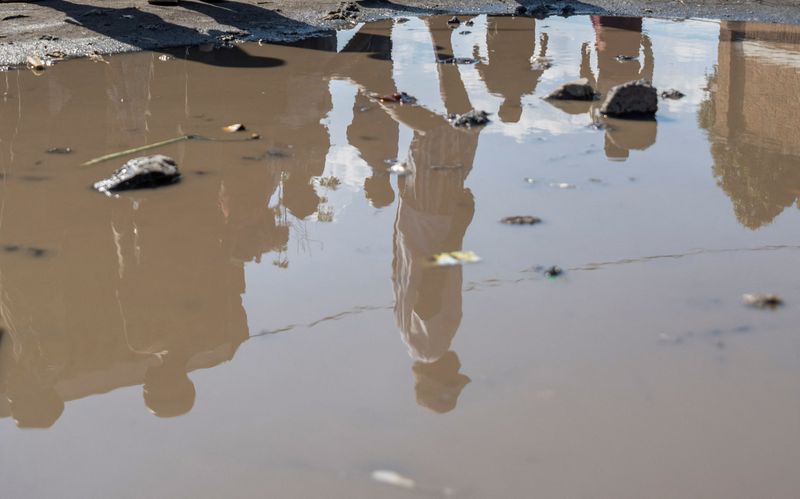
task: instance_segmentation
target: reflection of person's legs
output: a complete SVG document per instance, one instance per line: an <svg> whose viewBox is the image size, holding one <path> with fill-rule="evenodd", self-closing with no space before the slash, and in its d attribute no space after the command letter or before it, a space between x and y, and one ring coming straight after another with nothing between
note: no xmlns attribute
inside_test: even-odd
<svg viewBox="0 0 800 499"><path fill-rule="evenodd" d="M399 134L399 125L388 115L380 109L370 106L370 99L360 93L356 98L354 116L353 120L347 130L348 142L360 152L361 157L365 160L372 170L372 175L364 181L365 195L374 207L379 208L387 206L393 202L395 197L384 161L394 157L397 153Z"/></svg>
<svg viewBox="0 0 800 499"><path fill-rule="evenodd" d="M168 6L173 6L178 4L178 0L148 0L148 3L153 5Z"/></svg>

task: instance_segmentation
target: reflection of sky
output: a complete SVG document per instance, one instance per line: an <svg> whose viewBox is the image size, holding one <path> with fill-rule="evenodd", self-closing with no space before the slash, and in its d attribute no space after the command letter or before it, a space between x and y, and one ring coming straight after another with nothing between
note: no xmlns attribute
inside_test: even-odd
<svg viewBox="0 0 800 499"><path fill-rule="evenodd" d="M711 72L716 61L719 32L719 26L717 22L694 20L683 21L678 25L673 21L645 19L644 28L653 41L653 51L655 60L654 83L659 91L674 87L687 95L682 100L661 100L659 106L672 112L691 113L696 112L696 107L705 98L706 74Z"/></svg>
<svg viewBox="0 0 800 499"><path fill-rule="evenodd" d="M407 23L395 24L392 30L392 41L393 77L397 89L404 91L416 97L419 104L437 113L445 114L445 107L441 97L436 59L431 36L426 24L420 19L412 18Z"/></svg>

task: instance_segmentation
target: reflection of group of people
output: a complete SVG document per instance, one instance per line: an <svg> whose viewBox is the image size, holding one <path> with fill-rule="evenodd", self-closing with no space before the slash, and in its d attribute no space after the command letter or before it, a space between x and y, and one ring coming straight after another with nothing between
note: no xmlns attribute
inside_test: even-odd
<svg viewBox="0 0 800 499"><path fill-rule="evenodd" d="M285 247L290 238L285 213L302 219L315 213L322 202L310 180L323 174L330 140L321 119L332 110L328 82L335 75L346 76L360 88L346 138L373 171L364 181L364 193L373 207L385 207L397 201L392 266L396 323L412 356L418 403L438 412L451 411L468 380L451 345L462 319L462 271L460 267L436 268L427 263L432 254L460 249L476 203L465 182L473 165L481 130L454 129L444 117L421 106L376 105L367 94L393 94L392 20L365 25L335 57L336 37L313 39L300 48L269 46L270 57L283 56L292 63L282 66L280 59L257 59L239 49L226 53L190 51L187 59L208 63L160 65L144 54L80 68L81 74L62 71L48 79L49 98L25 104L24 115L44 115L64 139L80 132L64 125L74 122L100 123L97 140L112 146L144 143L158 126L164 134L192 129L209 116L229 118L223 93L258 96L267 87L269 116L258 145L274 152L247 166L232 166L224 148L182 147L183 163L220 166L195 181L191 193L173 198L145 193L110 204L100 196L72 197L47 184L4 184L0 241L34 245L44 242L59 249L57 256L25 264L17 254L0 254L0 312L7 331L0 339L0 414L10 413L21 426L48 427L60 416L66 400L127 385L143 384L145 403L155 414L173 417L192 408L196 392L186 373L231 359L237 348L249 336L241 296L244 290L244 264ZM488 91L504 98L496 119L509 124L520 120L523 96L534 92L545 68L531 69L530 57L547 55L547 36L536 39L535 20L489 17L486 29L490 58L476 66ZM598 74L592 73L589 48L584 44L580 71L601 93L620 82L653 76L653 54L640 19L593 17ZM462 113L472 108L458 65L438 64L438 81L446 113ZM620 133L606 131L606 155L624 159L629 149L644 149L655 141L654 121ZM398 178L396 194L383 161L396 155L402 126L414 132L406 158L411 174ZM453 58L452 32L444 18L425 19L438 59ZM256 79L213 70L217 56L228 66L271 65ZM79 83L88 77L109 82L106 106L92 104L97 96ZM0 130L3 143L12 144L26 124L3 119ZM234 119L263 123L263 110L254 105ZM637 55L643 50L643 61L617 61L617 55ZM595 102L580 109L565 107L566 112L594 112ZM711 122L712 139L721 125ZM277 192L278 206L267 206ZM11 165L10 151L0 150ZM0 106L21 105L8 100Z"/></svg>

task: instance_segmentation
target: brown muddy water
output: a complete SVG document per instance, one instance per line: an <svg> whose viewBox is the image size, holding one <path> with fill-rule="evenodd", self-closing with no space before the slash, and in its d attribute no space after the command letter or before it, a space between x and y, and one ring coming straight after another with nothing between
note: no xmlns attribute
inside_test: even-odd
<svg viewBox="0 0 800 499"><path fill-rule="evenodd" d="M0 73L0 317L0 480L3 498L347 497L793 498L800 490L800 338L798 331L800 240L800 28L775 25L598 17L534 19L477 16L470 27L448 28L445 17L376 22L292 46L256 44L216 50L202 48L59 63L37 76L26 70ZM88 187L123 163L123 158L83 168L90 158L187 134L229 139L255 132L261 140L237 142L183 141L154 150L177 159L184 179L175 186L106 197ZM640 77L687 94L681 101L661 100L656 121L597 121L598 102L555 106L539 97L582 75L600 90ZM485 129L455 130L444 116L475 108L493 113ZM462 267L434 268L430 256L458 249L474 251L483 261ZM786 305L770 311L744 306L741 294L755 291L778 293ZM418 106L377 103L368 97L400 90L418 97ZM535 227L499 224L508 215L535 215L544 221ZM379 482L378 470L396 472L410 481ZM479 59L476 64L436 64L452 56ZM403 177L388 172L394 159L412 170ZM244 123L248 132L225 134L221 126ZM563 267L559 277L544 277L542 267Z"/></svg>

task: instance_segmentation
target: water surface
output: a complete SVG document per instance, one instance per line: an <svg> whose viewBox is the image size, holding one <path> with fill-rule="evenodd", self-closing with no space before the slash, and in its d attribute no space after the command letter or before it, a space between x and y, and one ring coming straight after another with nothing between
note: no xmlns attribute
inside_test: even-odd
<svg viewBox="0 0 800 499"><path fill-rule="evenodd" d="M800 339L797 334L800 167L800 29L791 26L600 17L535 19L477 16L471 26L448 27L445 17L380 21L291 46L255 44L216 50L206 47L59 63L38 76L28 71L0 72L0 319L0 473L5 497L615 497L795 497L800 487ZM108 198L88 187L124 162L124 158L82 168L90 158L187 134L220 139L244 138L259 133L253 142L183 141L157 150L176 159L184 175L179 185ZM655 121L606 120L597 115L600 102L556 104L540 99L560 84L584 76L601 92L639 77L686 94L680 101L661 100ZM461 249L475 251L484 260L464 267L432 268L431 255ZM445 116L477 108L493 113L486 128L455 130ZM779 293L787 305L772 312L745 307L740 295L754 291ZM370 473L383 468L416 480L413 491L374 482ZM418 98L418 106L381 104L369 96L404 91ZM531 228L499 224L507 215L536 215L544 222ZM557 279L542 275L550 264L566 269ZM405 177L388 172L395 161L411 169ZM476 64L441 64L451 57L476 58ZM225 134L221 127L244 123L248 132Z"/></svg>

